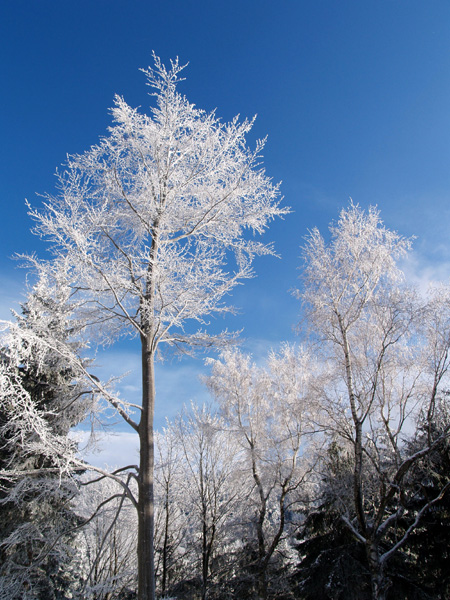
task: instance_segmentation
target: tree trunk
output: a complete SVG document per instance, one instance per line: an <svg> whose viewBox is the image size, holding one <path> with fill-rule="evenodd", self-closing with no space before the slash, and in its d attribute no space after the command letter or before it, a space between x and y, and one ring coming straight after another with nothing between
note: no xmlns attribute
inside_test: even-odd
<svg viewBox="0 0 450 600"><path fill-rule="evenodd" d="M378 547L376 541L371 541L366 548L367 555L371 576L371 580L372 600L386 600L388 590L390 586L389 579L386 577L384 565L380 560Z"/></svg>
<svg viewBox="0 0 450 600"><path fill-rule="evenodd" d="M168 574L168 562L169 540L169 484L167 481L166 486L165 507L164 505L165 513L165 519L164 540L163 544L162 571L162 582L161 587L162 595L165 596Z"/></svg>
<svg viewBox="0 0 450 600"><path fill-rule="evenodd" d="M155 393L154 356L148 338L142 337L142 413L139 427L140 449L139 480L138 521L138 600L155 600L154 561L154 437L153 432Z"/></svg>
<svg viewBox="0 0 450 600"><path fill-rule="evenodd" d="M203 514L202 533L202 581L201 600L206 600L207 595L208 577L208 566L209 566L207 542L207 529L206 516L207 515Z"/></svg>
<svg viewBox="0 0 450 600"><path fill-rule="evenodd" d="M267 567L264 563L263 565L259 565L258 569L257 584L257 592L259 600L267 600Z"/></svg>

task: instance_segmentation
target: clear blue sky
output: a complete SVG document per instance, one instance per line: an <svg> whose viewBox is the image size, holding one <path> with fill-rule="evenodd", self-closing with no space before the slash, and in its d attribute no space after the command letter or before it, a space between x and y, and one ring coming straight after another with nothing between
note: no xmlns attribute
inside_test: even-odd
<svg viewBox="0 0 450 600"><path fill-rule="evenodd" d="M214 109L226 121L239 112L243 117L258 115L253 138L269 135L264 159L268 175L282 184L285 201L294 211L285 221L275 222L266 239L273 239L282 259L259 259L255 266L258 277L240 288L233 301L242 308L241 315L225 324L232 329L242 328L253 350L293 338L292 328L298 317L298 305L287 291L296 286L299 248L308 229L316 225L323 230L350 198L362 206L377 204L387 225L407 236L416 234L415 261L416 277L450 276L450 245L448 234L450 219L450 2L446 0L158 0L3 0L0 9L1 84L0 107L0 215L2 231L0 251L1 316L20 295L25 274L8 258L16 252L45 252L39 240L30 234L24 199L38 205L37 193L53 192L55 169L64 162L66 153L83 152L107 131L114 94L122 94L130 105L146 108L150 102L141 68L150 64L152 49L166 61L176 56L189 64L182 90L191 101L204 110ZM162 368L159 387L163 407L178 406L196 391L185 383L200 366L174 364Z"/></svg>

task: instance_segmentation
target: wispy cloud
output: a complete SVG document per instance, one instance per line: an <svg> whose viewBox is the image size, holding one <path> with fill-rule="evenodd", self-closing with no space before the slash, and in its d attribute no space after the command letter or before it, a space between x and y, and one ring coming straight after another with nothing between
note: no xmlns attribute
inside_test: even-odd
<svg viewBox="0 0 450 600"><path fill-rule="evenodd" d="M437 262L432 261L426 258L417 252L413 251L400 265L405 275L406 281L417 288L422 295L425 295L430 286L440 283L450 283L450 260L446 260Z"/></svg>
<svg viewBox="0 0 450 600"><path fill-rule="evenodd" d="M89 431L77 431L72 434L78 443L81 457L88 463L94 466L105 468L116 468L128 465L133 465L138 464L139 458L139 439L137 433L125 432L117 432L105 434L97 439L96 445L93 445Z"/></svg>
<svg viewBox="0 0 450 600"><path fill-rule="evenodd" d="M185 357L180 359L176 358L156 363L156 385L155 426L158 430L165 425L167 419L172 419L182 408L184 404L188 404L192 401L200 404L209 400L208 392L201 382L200 375L207 371L202 358L194 359ZM97 356L96 364L91 371L103 381L108 380L112 377L118 377L115 387L121 399L126 402L141 405L141 360L138 344L126 343L118 347L103 352ZM105 416L109 424L115 423L117 429L124 429L129 427L122 423L120 417L111 411L106 411ZM139 416L136 410L134 417L139 421Z"/></svg>

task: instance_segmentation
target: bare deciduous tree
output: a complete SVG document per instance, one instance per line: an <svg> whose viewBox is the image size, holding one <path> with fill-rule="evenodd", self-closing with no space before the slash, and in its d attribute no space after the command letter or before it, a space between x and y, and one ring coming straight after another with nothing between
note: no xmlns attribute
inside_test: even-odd
<svg viewBox="0 0 450 600"><path fill-rule="evenodd" d="M219 549L226 555L227 529L230 525L229 515L235 511L240 498L236 482L236 460L237 452L233 439L226 430L225 425L221 418L205 405L201 408L193 406L189 411L184 410L171 426L172 434L177 437L181 451L184 473L182 487L189 514L189 530L193 532L192 549L195 554L196 571L200 573L202 600L207 600L211 577L218 574L213 567L214 559L218 558Z"/></svg>
<svg viewBox="0 0 450 600"><path fill-rule="evenodd" d="M155 574L160 593L164 597L178 574L183 571L185 564L183 546L186 529L186 500L183 494L183 482L184 478L183 457L177 434L170 425L155 433L156 458L155 463L155 555L156 559Z"/></svg>
<svg viewBox="0 0 450 600"><path fill-rule="evenodd" d="M136 555L135 551L137 530L136 525L137 514L125 491L109 477L100 477L94 482L89 472L80 479L81 490L76 499L75 508L82 525L76 536L77 558L81 566L79 574L83 584L79 596L95 600L112 600L121 599L130 595L136 584Z"/></svg>
<svg viewBox="0 0 450 600"><path fill-rule="evenodd" d="M445 383L449 366L450 332L450 296L447 288L433 291L429 302L424 305L404 283L396 262L409 250L410 242L384 227L376 210L372 208L367 212L353 205L342 211L338 223L330 226L331 238L327 245L316 228L308 235L304 251L303 288L299 293L307 319L315 337L319 339L324 360L328 361L332 377L322 394L322 405L333 434L350 446L353 466L351 494L340 502L341 515L351 532L364 546L371 576L373 599L384 600L389 586L385 566L394 553L405 545L412 530L418 525L421 515L441 497L443 490L416 514L412 513L406 485L407 477L414 465L437 445L448 432L441 432L436 440L431 431L434 408ZM412 436L419 417L430 424L430 434L421 448L412 454L404 438ZM410 525L393 544L388 539L400 517L409 518Z"/></svg>
<svg viewBox="0 0 450 600"><path fill-rule="evenodd" d="M228 431L240 449L242 466L243 512L242 528L249 530L256 539L257 553L256 567L257 577L256 585L258 597L264 599L268 597L268 575L270 562L281 544L290 524L288 517L294 510L308 486L315 454L314 447L314 418L316 411L314 398L311 394L312 362L306 351L298 351L286 345L279 354L272 353L269 358L267 369L257 367L250 358L237 351L225 351L220 360L212 361L212 374L207 380L208 386L219 403Z"/></svg>

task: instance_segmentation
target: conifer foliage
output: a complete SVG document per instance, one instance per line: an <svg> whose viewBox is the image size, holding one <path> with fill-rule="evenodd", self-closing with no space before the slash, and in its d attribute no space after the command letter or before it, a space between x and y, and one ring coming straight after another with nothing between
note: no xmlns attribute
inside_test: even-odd
<svg viewBox="0 0 450 600"><path fill-rule="evenodd" d="M0 502L1 506L0 567L0 597L12 599L27 598L64 598L73 581L69 564L75 554L69 531L76 528L78 521L69 503L77 493L77 485L73 478L75 464L80 462L76 455L76 445L68 434L80 421L91 407L93 398L81 373L76 370L75 365L84 363L79 355L80 344L77 340L77 323L73 320L69 289L63 282L40 280L22 308L22 314L3 331L0 371Z"/></svg>

